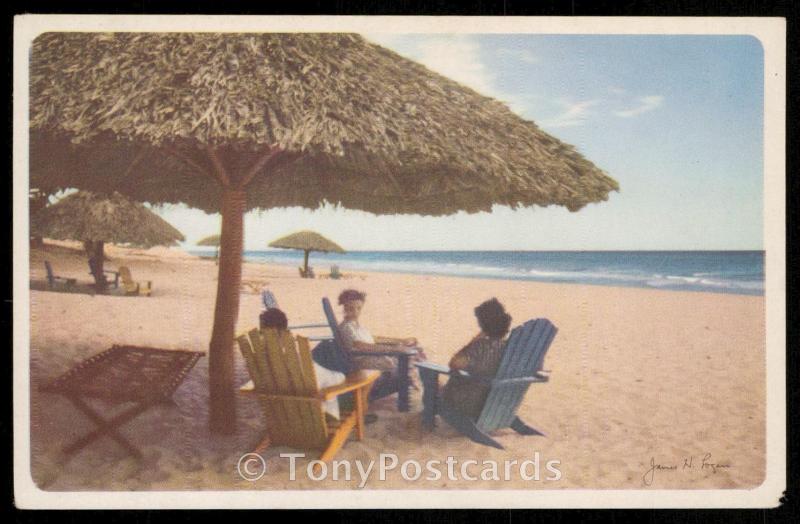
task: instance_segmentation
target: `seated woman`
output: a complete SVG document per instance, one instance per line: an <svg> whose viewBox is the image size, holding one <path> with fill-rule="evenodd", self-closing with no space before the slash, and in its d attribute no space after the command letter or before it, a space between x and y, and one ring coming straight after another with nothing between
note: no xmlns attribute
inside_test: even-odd
<svg viewBox="0 0 800 524"><path fill-rule="evenodd" d="M338 298L338 303L343 307L344 319L339 326L340 332L348 349L373 352L375 355L353 357L354 363L360 369L368 369L389 372L396 372L396 360L380 353L387 350L395 350L399 347L416 347L418 341L414 338L403 338L373 337L369 331L359 323L359 318L365 303L366 294L351 288L342 292ZM413 386L418 387L415 370L414 361L425 360L424 352L420 349L418 354L411 359L412 363L409 367L409 371Z"/></svg>
<svg viewBox="0 0 800 524"><path fill-rule="evenodd" d="M506 312L503 306L495 297L477 306L474 311L481 331L463 348L452 357L448 366L454 370L463 370L470 374L491 378L495 375L502 357L505 341L512 319ZM453 373L442 391L441 398L452 409L474 420L478 419L490 389L488 385L477 383Z"/></svg>
<svg viewBox="0 0 800 524"><path fill-rule="evenodd" d="M284 312L277 308L271 308L264 311L260 314L260 329L274 328L280 331L284 331L288 329L288 320ZM317 384L320 389L340 384L344 382L346 377L343 373L331 370L319 365L315 361L313 364L317 380ZM329 414L337 419L340 418L338 399L331 400L322 402L324 410Z"/></svg>

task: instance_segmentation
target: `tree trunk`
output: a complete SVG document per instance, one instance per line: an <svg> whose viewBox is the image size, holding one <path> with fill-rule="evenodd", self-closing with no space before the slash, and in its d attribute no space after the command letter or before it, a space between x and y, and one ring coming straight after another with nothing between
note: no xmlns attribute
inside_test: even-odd
<svg viewBox="0 0 800 524"><path fill-rule="evenodd" d="M243 221L246 204L245 192L226 188L223 195L221 236L219 250L218 282L214 322L209 351L210 418L209 422L211 431L215 433L229 434L235 432L236 414L234 384L233 350L235 330L238 315L241 279L243 240Z"/></svg>
<svg viewBox="0 0 800 524"><path fill-rule="evenodd" d="M305 277L308 277L308 268L309 250L304 250L304 273Z"/></svg>
<svg viewBox="0 0 800 524"><path fill-rule="evenodd" d="M104 267L104 241L87 241L83 244L89 258L89 263L90 271L95 281L95 287L97 292L101 293L105 291L107 286L107 282L103 271Z"/></svg>

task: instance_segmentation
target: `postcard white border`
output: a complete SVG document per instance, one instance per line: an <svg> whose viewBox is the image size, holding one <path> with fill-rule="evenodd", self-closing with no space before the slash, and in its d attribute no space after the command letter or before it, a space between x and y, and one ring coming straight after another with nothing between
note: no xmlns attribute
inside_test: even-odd
<svg viewBox="0 0 800 524"><path fill-rule="evenodd" d="M201 16L17 15L14 26L13 158L14 194L14 375L14 465L15 505L21 508L405 508L436 508L693 507L775 507L786 487L785 292L785 105L786 93L785 18L505 17L458 17ZM722 34L752 35L761 42L764 52L764 248L766 252L766 345L767 351L766 476L763 484L751 490L455 490L362 490L269 491L65 492L42 491L34 484L30 472L29 322L30 314L28 223L28 57L32 39L45 31L136 31L281 32L444 33L650 34Z"/></svg>

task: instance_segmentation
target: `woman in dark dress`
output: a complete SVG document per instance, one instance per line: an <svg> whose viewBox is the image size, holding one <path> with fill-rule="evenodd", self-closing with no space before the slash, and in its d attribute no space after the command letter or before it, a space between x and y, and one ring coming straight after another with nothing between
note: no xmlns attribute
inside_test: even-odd
<svg viewBox="0 0 800 524"><path fill-rule="evenodd" d="M474 309L481 332L452 357L449 363L451 369L463 370L470 374L490 378L494 377L502 357L506 337L512 320L498 300L494 298L484 302ZM442 392L442 399L449 407L474 420L479 417L489 391L489 386L452 374Z"/></svg>

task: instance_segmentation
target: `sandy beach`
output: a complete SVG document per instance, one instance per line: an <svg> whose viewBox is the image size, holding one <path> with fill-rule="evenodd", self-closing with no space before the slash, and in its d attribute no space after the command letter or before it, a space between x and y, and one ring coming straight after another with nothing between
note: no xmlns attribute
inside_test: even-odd
<svg viewBox="0 0 800 524"><path fill-rule="evenodd" d="M755 488L762 482L765 470L765 354L764 297L755 296L384 273L349 273L341 280L299 278L295 267L246 263L237 331L255 328L261 307L258 289L269 287L293 324L322 321L321 300L352 286L368 293L362 321L376 335L417 337L432 361L443 363L478 332L472 309L486 298L498 297L517 323L545 316L560 329L543 366L552 372L550 382L531 386L518 415L547 436L523 437L509 430L496 434L505 451L476 445L442 422L432 434L420 430L420 392L413 392L411 413L397 413L393 397L370 406L380 419L368 427L364 441L350 440L335 458L342 460L378 460L381 453L395 453L400 461L467 460L524 461L540 454L541 480L450 480L446 474L435 480L405 481L397 467L383 481L373 474L364 487L374 489L494 489L629 488L676 489ZM360 479L313 481L305 475L305 464L316 457L313 451L297 462L302 470L295 481L289 480L288 461L278 455L300 449L272 448L264 454L269 471L255 483L244 480L237 474L237 462L260 438L265 429L256 400L247 394L237 394L238 427L233 435L212 438L207 429L208 357L201 359L174 396L175 404L157 407L123 428L123 433L145 453L142 462L129 459L113 441L103 438L65 462L58 450L94 426L67 401L57 395L40 393L37 387L86 358L119 343L171 349L208 350L216 289L216 263L170 249L132 250L109 246L107 269L128 265L135 279L153 281L152 297L96 296L40 290L31 290L31 475L39 487L49 490L117 490L356 489ZM75 244L62 242L31 250L31 279L44 281L44 259L50 260L57 274L90 282L85 257ZM544 462L558 460L559 481L545 480ZM240 384L248 380L242 357L236 352L236 373ZM469 469L477 477L481 467Z"/></svg>

